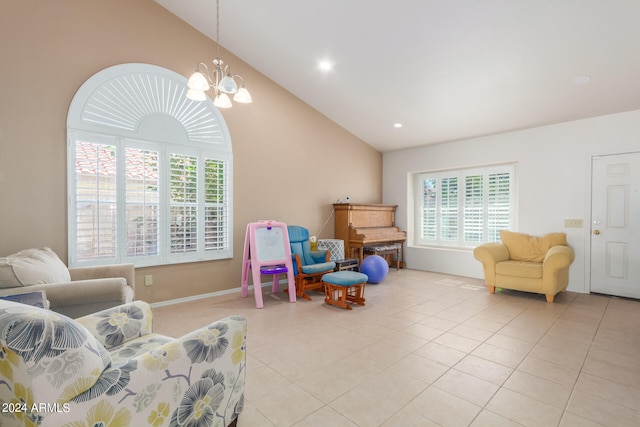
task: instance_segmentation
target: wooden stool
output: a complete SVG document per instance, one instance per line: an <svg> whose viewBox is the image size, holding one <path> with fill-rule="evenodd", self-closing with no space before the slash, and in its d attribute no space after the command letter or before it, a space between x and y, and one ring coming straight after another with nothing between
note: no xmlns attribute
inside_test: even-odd
<svg viewBox="0 0 640 427"><path fill-rule="evenodd" d="M324 285L325 295L325 303L350 310L353 308L346 303L355 303L362 306L365 306L364 287L368 280L368 276L362 273L350 271L337 271L339 272L328 273L322 276L322 281Z"/></svg>

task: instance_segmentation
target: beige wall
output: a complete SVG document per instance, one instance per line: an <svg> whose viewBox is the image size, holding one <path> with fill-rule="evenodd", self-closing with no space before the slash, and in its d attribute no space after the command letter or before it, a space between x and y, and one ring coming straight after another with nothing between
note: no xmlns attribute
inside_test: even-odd
<svg viewBox="0 0 640 427"><path fill-rule="evenodd" d="M107 1L67 0L0 1L0 257L28 247L50 246L65 260L67 256L66 119L69 104L76 90L93 74L112 65L131 62L151 63L188 76L196 63L213 59L216 49L214 43L151 0L111 0ZM331 213L333 201L347 195L357 202L382 202L382 155L223 49L221 57L245 78L255 102L223 111L232 139L234 159L234 256L231 260L137 269L137 298L153 302L185 297L239 287L245 227L247 223L263 219L273 219L306 226L316 235ZM333 238L333 224L331 220L321 237ZM144 288L144 277L153 274L154 286Z"/></svg>

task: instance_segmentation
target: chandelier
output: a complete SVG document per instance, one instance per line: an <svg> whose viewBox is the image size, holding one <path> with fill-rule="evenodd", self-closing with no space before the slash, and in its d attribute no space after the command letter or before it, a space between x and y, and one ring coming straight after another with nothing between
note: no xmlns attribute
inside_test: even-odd
<svg viewBox="0 0 640 427"><path fill-rule="evenodd" d="M199 63L196 68L196 71L192 74L187 83L188 89L186 96L190 99L196 101L204 101L207 97L205 92L213 88L215 94L214 105L219 108L232 108L232 103L229 95L233 95L233 100L239 103L252 103L252 98L245 86L244 81L240 75L233 75L228 65L225 66L219 54L220 50L219 38L220 26L219 0L216 0L216 37L217 51L216 58L212 60L213 66L211 72L205 63ZM237 77L241 84L239 88L235 80Z"/></svg>

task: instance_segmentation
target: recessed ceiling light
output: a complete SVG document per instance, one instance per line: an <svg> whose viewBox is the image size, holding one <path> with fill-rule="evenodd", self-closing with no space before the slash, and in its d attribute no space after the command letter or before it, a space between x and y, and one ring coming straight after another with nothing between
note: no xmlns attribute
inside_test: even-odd
<svg viewBox="0 0 640 427"><path fill-rule="evenodd" d="M333 68L333 63L327 60L323 60L319 62L319 67L321 71L326 72L331 71Z"/></svg>
<svg viewBox="0 0 640 427"><path fill-rule="evenodd" d="M401 128L403 125L400 123L395 123L393 126L396 128Z"/></svg>
<svg viewBox="0 0 640 427"><path fill-rule="evenodd" d="M575 86L583 85L589 82L591 78L590 76L586 75L579 75L581 76L577 76L572 80L572 84Z"/></svg>

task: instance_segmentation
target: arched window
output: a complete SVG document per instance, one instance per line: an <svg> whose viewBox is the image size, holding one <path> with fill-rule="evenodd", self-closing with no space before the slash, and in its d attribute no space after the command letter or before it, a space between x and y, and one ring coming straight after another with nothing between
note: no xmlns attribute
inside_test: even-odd
<svg viewBox="0 0 640 427"><path fill-rule="evenodd" d="M69 266L78 266L130 262L138 266L144 266L227 258L232 257L232 153L229 133L222 116L209 98L202 103L186 99L186 78L172 71L150 64L122 64L102 70L87 80L76 93L71 103L67 117L68 151L67 158L69 207L68 212Z"/></svg>

